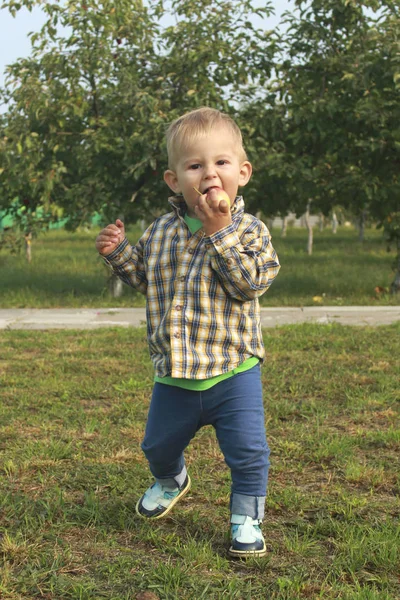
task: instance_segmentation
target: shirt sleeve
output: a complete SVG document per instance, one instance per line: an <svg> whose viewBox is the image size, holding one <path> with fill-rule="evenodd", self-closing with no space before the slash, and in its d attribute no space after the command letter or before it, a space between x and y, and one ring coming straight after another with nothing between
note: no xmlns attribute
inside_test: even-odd
<svg viewBox="0 0 400 600"><path fill-rule="evenodd" d="M145 295L147 291L147 279L143 257L143 251L146 235L146 233L135 246L131 246L126 237L121 243L112 253L103 258L104 261L121 280L128 285L135 288Z"/></svg>
<svg viewBox="0 0 400 600"><path fill-rule="evenodd" d="M248 222L238 227L233 223L206 238L207 250L211 258L211 266L229 296L237 300L246 301L252 300L262 295L270 286L279 272L280 266L277 255L271 243L271 235L263 222L254 217Z"/></svg>

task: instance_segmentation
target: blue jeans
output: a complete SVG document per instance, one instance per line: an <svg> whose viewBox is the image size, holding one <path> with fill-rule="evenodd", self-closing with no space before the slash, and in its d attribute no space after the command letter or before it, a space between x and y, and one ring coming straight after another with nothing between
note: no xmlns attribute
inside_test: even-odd
<svg viewBox="0 0 400 600"><path fill-rule="evenodd" d="M261 520L264 515L269 463L269 450L265 434L260 365L256 365L249 370L235 375L219 383L205 391L193 391L155 382L152 396L142 448L149 463L150 469L155 478L165 483L181 485L185 479L186 473L183 451L200 428L206 425L211 425L215 428L218 441L226 462L230 469L232 482L230 506L231 513L245 515Z"/></svg>

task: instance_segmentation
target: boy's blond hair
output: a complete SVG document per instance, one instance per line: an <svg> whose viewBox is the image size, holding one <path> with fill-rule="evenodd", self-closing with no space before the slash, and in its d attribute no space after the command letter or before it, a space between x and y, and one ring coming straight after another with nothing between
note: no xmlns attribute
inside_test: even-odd
<svg viewBox="0 0 400 600"><path fill-rule="evenodd" d="M247 160L247 156L243 146L243 141L241 132L238 126L230 116L215 109L207 107L203 107L189 112L181 116L171 123L167 131L166 135L168 159L169 169L175 168L177 157L188 142L192 141L203 134L209 133L214 128L223 125L229 129L237 142L240 162Z"/></svg>

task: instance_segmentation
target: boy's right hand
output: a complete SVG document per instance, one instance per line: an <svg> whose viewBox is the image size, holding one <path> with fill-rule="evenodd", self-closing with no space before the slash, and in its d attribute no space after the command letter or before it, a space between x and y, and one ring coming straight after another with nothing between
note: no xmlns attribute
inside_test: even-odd
<svg viewBox="0 0 400 600"><path fill-rule="evenodd" d="M104 228L99 234L96 239L95 245L97 250L102 256L106 256L112 253L125 238L125 231L123 222L117 218L115 224L111 224Z"/></svg>

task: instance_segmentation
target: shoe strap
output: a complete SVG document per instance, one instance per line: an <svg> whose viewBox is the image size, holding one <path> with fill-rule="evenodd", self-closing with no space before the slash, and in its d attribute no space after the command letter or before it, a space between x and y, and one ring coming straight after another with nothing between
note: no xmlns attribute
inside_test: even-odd
<svg viewBox="0 0 400 600"><path fill-rule="evenodd" d="M157 483L156 483L144 493L144 497L148 499L149 501L154 503L165 508L167 508L170 504L172 499L176 496L178 491L174 495L173 493L164 491L161 486Z"/></svg>
<svg viewBox="0 0 400 600"><path fill-rule="evenodd" d="M230 520L231 524L243 525L247 522L248 524L255 525L259 525L261 521L259 520L253 519L249 516L245 515L232 514Z"/></svg>

